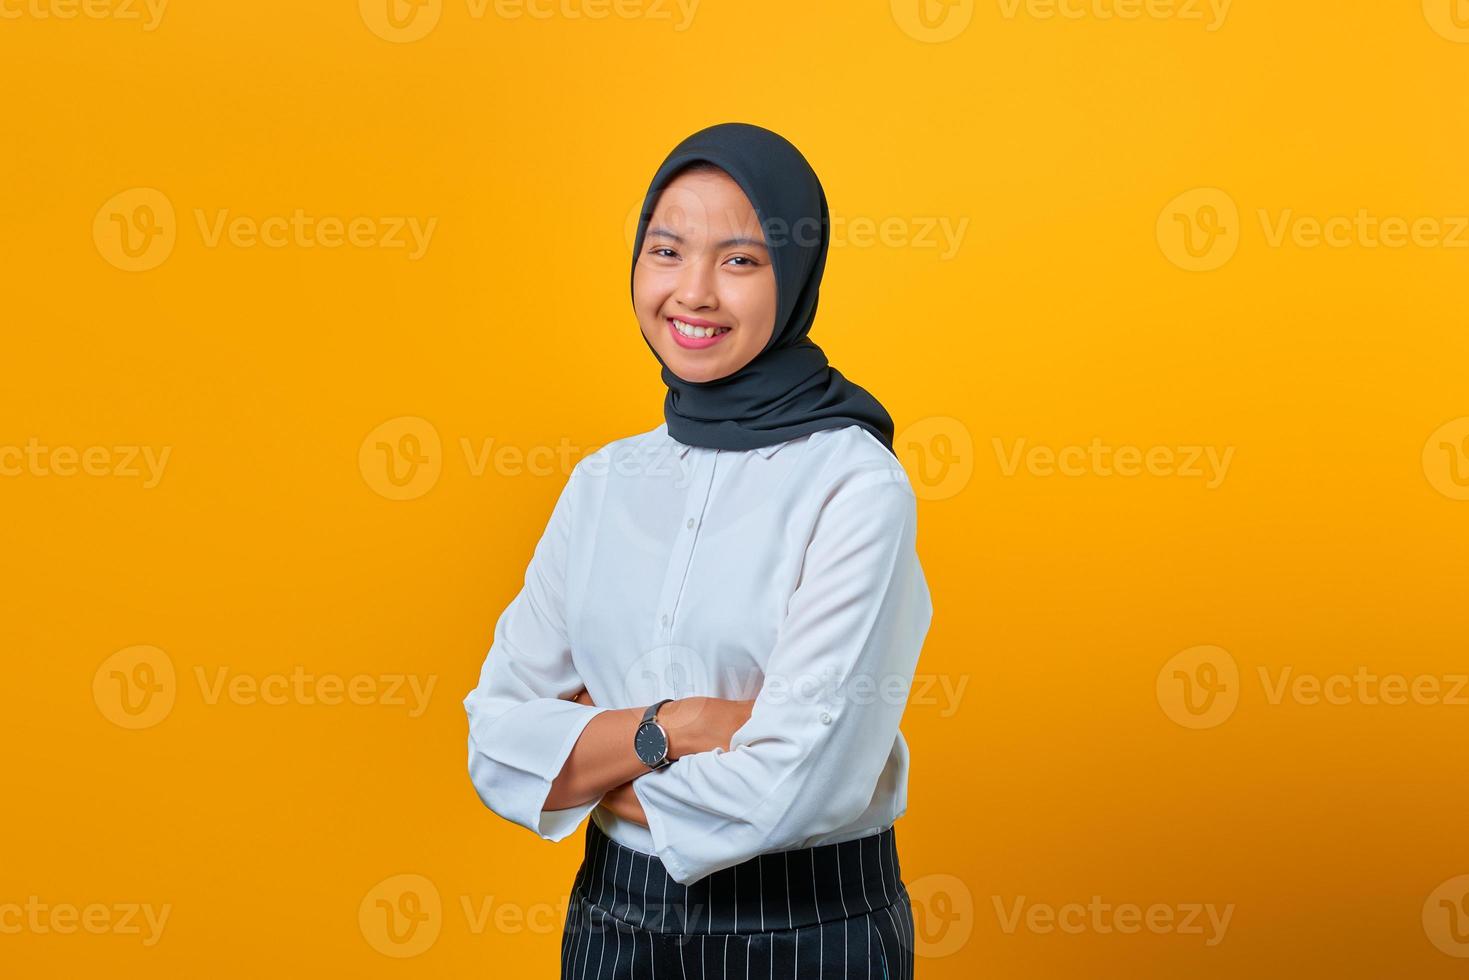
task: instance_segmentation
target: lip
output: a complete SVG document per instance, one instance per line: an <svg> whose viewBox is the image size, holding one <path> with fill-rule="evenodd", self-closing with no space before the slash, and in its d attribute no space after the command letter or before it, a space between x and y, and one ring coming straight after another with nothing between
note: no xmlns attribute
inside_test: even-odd
<svg viewBox="0 0 1469 980"><path fill-rule="evenodd" d="M686 337L677 331L673 325L673 318L666 318L669 333L678 345L687 349L702 349L710 347L718 343L728 336L731 331L708 338L692 338ZM678 319L693 326L710 327L725 326L703 320L679 317Z"/></svg>

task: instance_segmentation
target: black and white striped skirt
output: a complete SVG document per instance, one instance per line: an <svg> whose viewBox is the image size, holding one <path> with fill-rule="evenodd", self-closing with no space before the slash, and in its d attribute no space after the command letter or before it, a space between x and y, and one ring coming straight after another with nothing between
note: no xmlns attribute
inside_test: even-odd
<svg viewBox="0 0 1469 980"><path fill-rule="evenodd" d="M659 858L614 842L592 821L588 821L584 859L573 886L562 949L561 980L728 980L790 978L805 980L913 980L913 920L911 902L901 878L893 826L867 837L802 849L763 854L684 886L670 878Z"/></svg>

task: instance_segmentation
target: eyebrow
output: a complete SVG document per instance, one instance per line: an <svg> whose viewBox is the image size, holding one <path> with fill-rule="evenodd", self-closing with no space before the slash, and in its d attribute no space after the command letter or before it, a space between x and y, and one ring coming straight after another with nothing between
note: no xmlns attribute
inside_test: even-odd
<svg viewBox="0 0 1469 980"><path fill-rule="evenodd" d="M715 249L721 249L739 246L753 246L763 248L767 248L764 241L747 237L733 237L716 244ZM684 244L685 240L681 236L670 230L662 227L654 227L647 230L645 237L657 236L669 239L679 244Z"/></svg>

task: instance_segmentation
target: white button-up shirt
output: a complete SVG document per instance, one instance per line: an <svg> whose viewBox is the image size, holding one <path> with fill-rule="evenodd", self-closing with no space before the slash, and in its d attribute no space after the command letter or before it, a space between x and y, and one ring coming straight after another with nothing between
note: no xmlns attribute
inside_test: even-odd
<svg viewBox="0 0 1469 980"><path fill-rule="evenodd" d="M499 815L553 842L570 835L589 813L614 841L659 857L675 880L685 884L763 853L844 841L884 829L905 812L909 753L899 725L933 608L916 551L916 499L902 465L865 428L851 424L746 452L681 445L661 425L647 432L613 441L578 462L563 488L527 570L524 586L501 615L476 688L467 695L469 774L482 801ZM549 790L584 728L598 712L694 695L756 700L750 717L723 749L690 754L634 780L649 826L621 819L595 801L560 810L543 810ZM585 686L596 706L568 701Z"/></svg>

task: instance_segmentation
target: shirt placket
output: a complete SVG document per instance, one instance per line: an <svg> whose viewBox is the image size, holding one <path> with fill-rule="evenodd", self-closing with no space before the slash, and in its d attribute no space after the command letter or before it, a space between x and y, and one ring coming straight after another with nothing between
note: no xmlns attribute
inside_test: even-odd
<svg viewBox="0 0 1469 980"><path fill-rule="evenodd" d="M719 450L702 451L694 448L689 450L695 457L688 492L669 559L655 615L654 632L661 642L667 642L671 637L676 621L677 609L687 577L713 483Z"/></svg>

